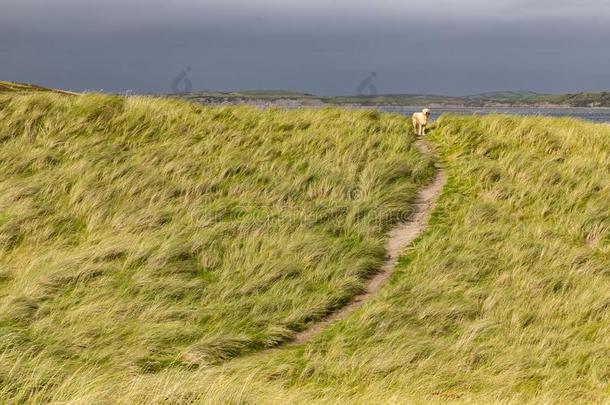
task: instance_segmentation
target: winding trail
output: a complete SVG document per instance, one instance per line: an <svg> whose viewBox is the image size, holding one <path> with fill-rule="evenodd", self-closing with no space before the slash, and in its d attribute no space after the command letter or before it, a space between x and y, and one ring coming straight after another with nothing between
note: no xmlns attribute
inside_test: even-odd
<svg viewBox="0 0 610 405"><path fill-rule="evenodd" d="M317 335L331 323L344 319L360 307L378 291L384 283L393 273L403 250L425 230L431 213L436 206L436 202L446 182L446 174L444 170L437 166L434 178L430 184L420 191L414 204L415 210L408 220L393 227L389 232L386 247L387 257L380 271L367 281L364 292L354 298L349 304L330 314L325 318L297 334L292 341L293 345L304 343ZM422 154L432 154L432 149L429 143L422 139L418 139L414 144Z"/></svg>

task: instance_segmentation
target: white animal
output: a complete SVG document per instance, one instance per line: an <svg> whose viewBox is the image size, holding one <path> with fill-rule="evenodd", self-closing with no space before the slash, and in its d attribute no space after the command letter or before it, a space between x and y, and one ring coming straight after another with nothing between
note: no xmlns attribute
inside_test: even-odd
<svg viewBox="0 0 610 405"><path fill-rule="evenodd" d="M414 130L417 136L425 136L425 129L428 123L429 118L430 114L430 111L427 107L420 112L414 113L412 119Z"/></svg>

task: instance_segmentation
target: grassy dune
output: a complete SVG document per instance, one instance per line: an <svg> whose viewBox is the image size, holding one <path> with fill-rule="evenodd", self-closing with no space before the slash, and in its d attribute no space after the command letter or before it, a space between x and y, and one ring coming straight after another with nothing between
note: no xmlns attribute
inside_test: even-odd
<svg viewBox="0 0 610 405"><path fill-rule="evenodd" d="M432 163L413 148L407 120L396 115L335 110L301 111L260 110L252 108L207 108L183 102L136 97L124 98L98 95L74 96L44 93L0 95L0 398L13 402L79 399L83 402L121 394L116 385L178 371L193 372L247 352L277 345L360 292L365 278L377 270L384 257L384 232L394 223L409 215L416 190L432 177ZM137 396L145 393L121 387Z"/></svg>
<svg viewBox="0 0 610 405"><path fill-rule="evenodd" d="M121 401L232 403L518 403L605 403L609 398L610 352L610 127L568 119L444 116L431 136L450 178L427 232L407 251L396 273L380 294L345 321L333 325L318 338L302 346L284 348L235 359L218 368L206 368L191 372L173 369L147 376L135 376L120 382Z"/></svg>
<svg viewBox="0 0 610 405"><path fill-rule="evenodd" d="M45 92L51 92L68 95L69 94L76 95L76 93L69 92L61 90L51 89L31 84L19 83L14 82L0 81L0 94L5 93L22 93Z"/></svg>
<svg viewBox="0 0 610 405"><path fill-rule="evenodd" d="M416 190L432 178L431 163L413 148L408 120L393 115L335 110L301 111L258 110L251 108L207 108L176 101L91 95L75 97L41 94L0 96L0 397L4 402L111 403L483 403L604 403L610 394L610 127L568 119L444 116L429 136L450 178L427 230L406 253L389 283L351 317L333 325L307 344L261 351L278 344L354 295L383 259L383 236L390 224L408 215Z"/></svg>
<svg viewBox="0 0 610 405"><path fill-rule="evenodd" d="M29 92L36 91L37 87L27 84L16 83L14 82L0 81L0 93L17 92Z"/></svg>

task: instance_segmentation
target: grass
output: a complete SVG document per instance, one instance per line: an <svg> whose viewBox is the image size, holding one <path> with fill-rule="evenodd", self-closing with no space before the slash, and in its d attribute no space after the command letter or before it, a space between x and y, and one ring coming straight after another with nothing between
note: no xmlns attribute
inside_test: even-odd
<svg viewBox="0 0 610 405"><path fill-rule="evenodd" d="M383 258L383 233L393 221L408 214L415 191L432 177L430 162L413 148L407 119L373 112L256 110L251 108L206 108L175 101L98 96L73 97L46 95L0 97L0 234L2 238L0 290L0 395L6 402L107 403L605 403L610 396L610 127L571 119L443 116L429 136L450 178L426 231L405 253L394 276L371 301L306 344L266 350L352 297Z"/></svg>
<svg viewBox="0 0 610 405"><path fill-rule="evenodd" d="M449 403L606 403L609 395L610 359L609 265L610 261L610 186L607 175L610 168L610 128L571 119L444 116L431 136L450 178L427 232L406 252L397 272L380 294L345 321L335 324L310 343L238 358L219 367L207 367L194 371L168 369L156 374L103 377L86 381L97 388L85 391L97 400L163 403ZM76 382L65 389L76 397L83 394ZM115 381L118 393L99 390Z"/></svg>
<svg viewBox="0 0 610 405"><path fill-rule="evenodd" d="M240 402L401 403L469 402L482 403L602 403L609 399L610 359L610 234L610 128L572 119L444 116L431 136L450 177L428 230L405 255L397 272L381 294L348 319L335 325L309 344L234 362L219 375L212 371L205 381L215 387L218 398L235 393L237 381L248 381Z"/></svg>
<svg viewBox="0 0 610 405"><path fill-rule="evenodd" d="M413 147L407 120L397 115L335 110L303 111L259 110L251 107L209 108L178 101L149 98L94 95L71 96L49 93L0 95L0 371L0 397L5 402L95 401L110 394L119 385L170 373L204 369L246 353L278 345L361 291L365 278L377 270L384 257L384 234L392 224L409 215L416 190L432 178L431 162Z"/></svg>
<svg viewBox="0 0 610 405"><path fill-rule="evenodd" d="M71 95L75 95L76 93L69 92L61 90L51 89L31 84L19 83L14 82L0 81L0 94L5 93L21 93L44 92L51 92L60 94Z"/></svg>

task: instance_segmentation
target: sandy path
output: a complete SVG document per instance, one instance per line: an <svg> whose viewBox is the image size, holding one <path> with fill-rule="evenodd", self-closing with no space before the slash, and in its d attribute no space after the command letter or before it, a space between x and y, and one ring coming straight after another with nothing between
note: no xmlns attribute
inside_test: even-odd
<svg viewBox="0 0 610 405"><path fill-rule="evenodd" d="M430 215L433 209L446 181L446 174L442 168L437 167L434 179L430 184L419 192L414 206L415 210L407 221L397 225L389 231L386 249L387 257L380 271L367 281L364 292L354 298L350 303L299 333L294 337L292 344L304 343L318 334L331 323L344 319L361 306L377 292L388 278L392 275L402 251L425 230ZM425 140L418 140L414 145L423 153L428 154L432 153L430 145Z"/></svg>

